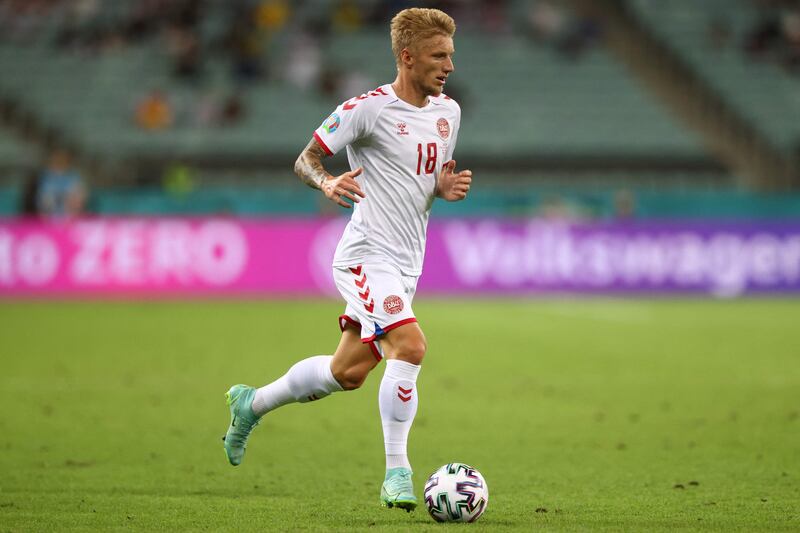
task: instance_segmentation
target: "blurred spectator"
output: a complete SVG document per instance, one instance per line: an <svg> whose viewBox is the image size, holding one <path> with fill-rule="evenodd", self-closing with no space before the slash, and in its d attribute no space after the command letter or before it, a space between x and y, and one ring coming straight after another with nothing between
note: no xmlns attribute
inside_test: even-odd
<svg viewBox="0 0 800 533"><path fill-rule="evenodd" d="M506 33L509 28L509 23L507 15L508 9L508 0L480 0L479 10L480 16L480 26L481 30L487 33L494 34ZM445 9L444 12L453 12Z"/></svg>
<svg viewBox="0 0 800 533"><path fill-rule="evenodd" d="M366 23L376 29L387 27L393 16L400 11L406 8L413 7L421 7L417 3L413 3L409 0L383 0L374 2L370 9L365 10L364 16ZM426 5L423 7L435 7L446 12L455 18L455 20L461 20L453 9L446 9L442 6L438 5Z"/></svg>
<svg viewBox="0 0 800 533"><path fill-rule="evenodd" d="M228 95L218 92L207 92L200 95L194 102L190 124L195 127L205 128L228 127L237 125L245 118L247 110L244 99L240 93L235 92Z"/></svg>
<svg viewBox="0 0 800 533"><path fill-rule="evenodd" d="M166 167L162 176L162 187L166 193L175 198L181 198L187 196L195 190L196 186L192 168L182 161L173 161Z"/></svg>
<svg viewBox="0 0 800 533"><path fill-rule="evenodd" d="M339 68L335 66L326 63L319 77L319 81L318 88L320 93L329 100L338 102L341 99L339 98L341 83L340 84Z"/></svg>
<svg viewBox="0 0 800 533"><path fill-rule="evenodd" d="M152 36L158 28L160 23L160 18L159 14L164 7L163 0L141 0L134 3L129 15L123 24L123 31L126 37L132 42L137 43L148 37Z"/></svg>
<svg viewBox="0 0 800 533"><path fill-rule="evenodd" d="M339 75L340 81L337 90L338 93L336 99L337 102L341 102L368 92L375 88L377 84L375 81L363 72L357 69L339 71Z"/></svg>
<svg viewBox="0 0 800 533"><path fill-rule="evenodd" d="M589 218L584 208L579 204L572 200L557 194L553 194L544 198L538 207L538 216L549 220L570 222L568 221L579 221Z"/></svg>
<svg viewBox="0 0 800 533"><path fill-rule="evenodd" d="M195 81L202 75L202 58L200 41L194 30L181 25L174 25L167 30L168 51L173 63L173 71L176 76L187 81Z"/></svg>
<svg viewBox="0 0 800 533"><path fill-rule="evenodd" d="M614 193L613 202L613 216L615 220L620 221L630 220L635 217L636 207L636 201L635 194L630 189L620 189Z"/></svg>
<svg viewBox="0 0 800 533"><path fill-rule="evenodd" d="M796 2L786 2L781 9L767 5L762 15L746 34L743 47L746 53L753 59L771 61L785 68L788 72L796 74L800 73L800 5Z"/></svg>
<svg viewBox="0 0 800 533"><path fill-rule="evenodd" d="M218 95L213 91L200 93L193 102L191 114L192 118L191 122L191 126L203 128L213 127L217 125L221 106Z"/></svg>
<svg viewBox="0 0 800 533"><path fill-rule="evenodd" d="M571 21L564 36L558 45L558 48L566 58L577 60L587 51L600 43L603 37L603 29L600 21L590 17L586 17L580 16Z"/></svg>
<svg viewBox="0 0 800 533"><path fill-rule="evenodd" d="M762 58L776 48L777 44L780 40L781 36L780 25L778 16L774 13L769 13L756 22L747 33L744 45L745 50L752 58Z"/></svg>
<svg viewBox="0 0 800 533"><path fill-rule="evenodd" d="M26 42L35 40L41 34L42 28L46 23L48 15L63 3L63 0L0 0L0 40L5 40L19 42Z"/></svg>
<svg viewBox="0 0 800 533"><path fill-rule="evenodd" d="M30 217L35 217L39 215L39 211L37 203L38 199L39 183L39 172L33 171L25 179L21 196L20 209L21 216Z"/></svg>
<svg viewBox="0 0 800 533"><path fill-rule="evenodd" d="M170 128L174 122L174 113L172 105L164 92L159 89L154 89L140 101L136 107L135 116L135 122L141 128L148 131L158 131Z"/></svg>
<svg viewBox="0 0 800 533"><path fill-rule="evenodd" d="M68 12L67 16L73 20L76 24L80 26L88 23L96 17L99 11L100 5L100 0L72 0L68 7Z"/></svg>
<svg viewBox="0 0 800 533"><path fill-rule="evenodd" d="M800 6L797 6L793 9L789 9L784 12L782 16L782 28L785 41L785 55L783 59L784 66L790 71L796 74L800 73Z"/></svg>
<svg viewBox="0 0 800 533"><path fill-rule="evenodd" d="M50 218L62 218L79 216L84 212L87 198L87 190L79 173L72 165L72 155L64 149L56 149L51 154L47 165L39 179L36 204L38 213L42 216Z"/></svg>
<svg viewBox="0 0 800 533"><path fill-rule="evenodd" d="M535 1L529 9L527 14L528 32L530 36L535 42L542 43L553 43L562 36L566 23L566 19L563 9L546 0Z"/></svg>
<svg viewBox="0 0 800 533"><path fill-rule="evenodd" d="M368 92L374 89L379 83L364 72L356 68L344 68L338 65L332 64L326 64L318 79L318 91L333 103L337 104Z"/></svg>
<svg viewBox="0 0 800 533"><path fill-rule="evenodd" d="M243 99L239 93L233 93L226 98L221 108L219 124L226 127L233 126L239 123L244 118L246 110Z"/></svg>
<svg viewBox="0 0 800 533"><path fill-rule="evenodd" d="M288 3L284 0L264 0L256 7L254 15L257 28L262 31L272 32L276 32L280 30L284 27L290 16L291 12Z"/></svg>
<svg viewBox="0 0 800 533"><path fill-rule="evenodd" d="M338 31L350 33L356 32L361 28L363 23L362 16L362 10L357 3L352 0L338 0L334 8L332 16L334 26Z"/></svg>
<svg viewBox="0 0 800 533"><path fill-rule="evenodd" d="M55 41L58 46L64 48L70 48L79 44L82 35L92 23L99 9L99 4L98 0L75 0L68 5L64 16L64 20L61 28L56 37Z"/></svg>
<svg viewBox="0 0 800 533"><path fill-rule="evenodd" d="M224 49L231 59L232 65L232 75L236 80L244 82L255 81L265 75L264 57L264 41L256 23L256 18L250 8L235 7L230 24L226 31L223 44Z"/></svg>
<svg viewBox="0 0 800 533"><path fill-rule="evenodd" d="M554 46L565 57L572 60L578 59L588 50L600 43L603 37L603 29L599 20L585 16L571 16L559 5L548 0L536 1L528 10L526 31L534 42L541 44Z"/></svg>
<svg viewBox="0 0 800 533"><path fill-rule="evenodd" d="M205 0L162 0L168 9L166 19L173 24L189 29L196 30L204 16L204 10ZM163 18L163 8L161 14Z"/></svg>
<svg viewBox="0 0 800 533"><path fill-rule="evenodd" d="M289 52L286 62L286 78L289 83L302 91L306 91L318 85L322 72L322 56L319 43L312 35L305 33L299 33L293 38L293 42L289 47Z"/></svg>

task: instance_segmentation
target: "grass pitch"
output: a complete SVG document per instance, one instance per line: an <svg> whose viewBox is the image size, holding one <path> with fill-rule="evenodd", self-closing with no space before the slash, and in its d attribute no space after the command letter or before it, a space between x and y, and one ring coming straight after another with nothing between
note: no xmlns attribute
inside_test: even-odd
<svg viewBox="0 0 800 533"><path fill-rule="evenodd" d="M719 531L800 530L800 300L699 301L489 301L420 301L414 306L430 344L420 381L420 409L409 441L418 497L428 473L451 460L471 463L485 474L491 495L487 513L474 525L436 525L422 509L412 514L378 507L383 470L382 440L376 399L382 365L359 391L338 394L317 403L288 406L268 416L254 432L244 464L236 469L226 463L220 439L229 421L223 394L233 383L263 384L277 377L299 358L331 352L338 338L336 319L342 306L332 301L134 303L0 302L0 531L235 530L269 531L388 530L438 531L455 527L492 531L531 530Z"/></svg>

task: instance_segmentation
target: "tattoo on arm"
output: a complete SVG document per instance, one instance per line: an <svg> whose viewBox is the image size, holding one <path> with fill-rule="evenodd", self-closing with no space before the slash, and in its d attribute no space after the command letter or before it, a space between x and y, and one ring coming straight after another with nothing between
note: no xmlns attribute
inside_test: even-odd
<svg viewBox="0 0 800 533"><path fill-rule="evenodd" d="M322 158L327 155L322 147L312 138L309 143L302 152L296 161L294 167L295 172L305 184L312 188L321 189L321 185L328 176L321 162Z"/></svg>

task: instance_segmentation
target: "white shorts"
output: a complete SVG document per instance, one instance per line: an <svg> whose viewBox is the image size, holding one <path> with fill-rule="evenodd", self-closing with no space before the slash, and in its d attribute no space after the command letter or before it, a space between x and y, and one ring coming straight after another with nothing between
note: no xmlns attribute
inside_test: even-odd
<svg viewBox="0 0 800 533"><path fill-rule="evenodd" d="M377 340L383 334L399 326L417 321L411 306L419 276L404 276L396 267L383 263L371 263L347 268L333 267L333 277L339 291L346 303L345 313L339 317L339 324L342 331L347 327L354 327L360 329L361 341L369 345L377 359L382 359L382 351Z"/></svg>

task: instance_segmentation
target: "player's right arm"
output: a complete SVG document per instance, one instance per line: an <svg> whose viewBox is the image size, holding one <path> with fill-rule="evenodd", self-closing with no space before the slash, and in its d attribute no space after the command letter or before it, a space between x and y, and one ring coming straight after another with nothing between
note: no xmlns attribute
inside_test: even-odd
<svg viewBox="0 0 800 533"><path fill-rule="evenodd" d="M295 162L294 171L307 186L321 190L328 199L346 208L351 208L350 204L345 201L345 197L355 203L365 196L355 178L363 172L361 168L346 172L338 176L333 176L324 169L321 159L327 156L326 150L313 137Z"/></svg>

